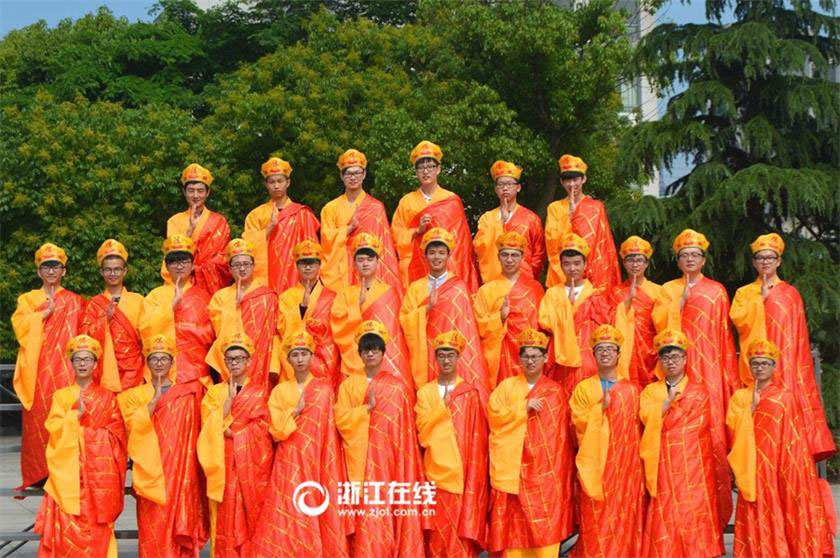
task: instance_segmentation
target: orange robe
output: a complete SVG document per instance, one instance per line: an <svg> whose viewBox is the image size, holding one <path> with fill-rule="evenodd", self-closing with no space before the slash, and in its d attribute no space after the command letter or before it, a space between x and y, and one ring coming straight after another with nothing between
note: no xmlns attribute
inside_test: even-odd
<svg viewBox="0 0 840 558"><path fill-rule="evenodd" d="M427 479L435 483L436 489L432 528L428 535L428 556L436 558L476 557L486 544L488 503L489 499L487 438L488 430L486 411L476 388L457 377L457 383L451 390L446 401L441 397L437 382L429 382L418 391L415 408L419 442L424 449L424 469Z"/></svg>
<svg viewBox="0 0 840 558"><path fill-rule="evenodd" d="M364 305L359 304L361 287L357 285L346 287L338 292L332 306L330 316L330 326L333 338L341 353L341 373L345 376L363 373L364 366L358 352L358 345L355 340L356 331L362 322L368 320L379 320L385 327L392 337L387 344L381 371L402 380L414 395L414 386L408 359L409 353L399 320L400 301L397 292L376 277L367 293Z"/></svg>
<svg viewBox="0 0 840 558"><path fill-rule="evenodd" d="M418 227L423 216L428 214L432 217L429 229L439 227L448 230L456 239L448 264L448 269L463 279L471 294L477 291L479 284L479 274L476 268L471 234L461 198L452 192L438 187L427 202L421 191L417 190L403 196L393 217L392 229L400 260L400 267L403 283L407 287L414 281L427 275L428 271L424 254L420 247L423 235L412 236L412 230Z"/></svg>
<svg viewBox="0 0 840 558"><path fill-rule="evenodd" d="M253 555L260 558L293 558L322 557L340 558L349 556L348 539L351 523L350 518L339 515L338 486L346 480L345 468L333 410L335 401L332 385L311 375L306 379L302 394L295 379L283 381L272 390L268 405L270 413L270 432L277 442L267 499L254 542L255 551ZM306 481L318 482L328 493L329 503L321 515L307 515L296 509L294 500L296 487ZM314 509L325 500L321 493L311 490L304 493L303 502ZM304 399L303 411L296 417L292 416L302 395Z"/></svg>
<svg viewBox="0 0 840 558"><path fill-rule="evenodd" d="M600 325L607 322L607 314L604 296L586 279L582 288L572 304L568 298L566 286L561 284L548 289L539 305L539 323L541 328L552 333L549 349L554 351L555 367L547 374L562 384L569 393L579 382L597 372L597 367L589 343L592 332Z"/></svg>
<svg viewBox="0 0 840 558"><path fill-rule="evenodd" d="M114 392L118 392L138 385L142 382L145 363L139 329L143 305L143 296L123 289L120 300L109 322L106 313L112 297L109 292L95 296L88 302L82 320L80 331L96 339L104 351L94 375L94 381Z"/></svg>
<svg viewBox="0 0 840 558"><path fill-rule="evenodd" d="M204 384L196 380L181 383L172 384L157 402L150 417L147 406L154 395L154 387L150 382L122 392L118 399L128 433L128 454L135 464L133 474L134 492L137 504L139 558L197 558L209 536L209 517L205 480L197 454L197 441L201 426L201 402L205 392ZM137 463L142 465L143 477L137 478Z"/></svg>
<svg viewBox="0 0 840 558"><path fill-rule="evenodd" d="M648 280L637 287L635 296L631 302L629 310L625 308L624 302L630 290L630 280L626 280L605 294L605 301L607 305L608 321L623 332L624 346L620 358L623 364L620 368L628 371L628 378L641 389L652 381L656 381L653 371L658 361L658 356L653 345L653 339L657 333L652 315L655 304L665 302L665 295L661 286Z"/></svg>
<svg viewBox="0 0 840 558"><path fill-rule="evenodd" d="M549 262L549 271L545 281L547 287L565 283L565 276L561 268L559 258L560 246L565 235L572 231L587 241L590 251L587 261L586 276L596 288L607 290L621 282L618 258L613 237L603 202L584 195L575 210L573 217L569 221L569 199L565 198L551 203L547 209L545 236Z"/></svg>
<svg viewBox="0 0 840 558"><path fill-rule="evenodd" d="M516 339L521 332L528 328L539 329L539 306L544 294L542 284L521 274L513 284L506 278L494 280L481 286L474 299L474 309L483 352L487 366L489 390L494 389L502 380L523 373L519 357L519 346ZM506 320L502 323L500 311L506 295L509 300L509 313Z"/></svg>
<svg viewBox="0 0 840 558"><path fill-rule="evenodd" d="M254 275L257 280L267 285L278 294L295 285L299 281L295 262L291 255L295 245L304 240L319 242L318 235L319 223L311 209L307 206L289 200L280 211L277 222L269 238L265 235L271 220L274 202L269 201L255 208L246 217L242 238L251 242L255 249L255 268Z"/></svg>
<svg viewBox="0 0 840 558"><path fill-rule="evenodd" d="M322 379L332 386L335 393L342 378L340 371L341 361L339 349L333 337L330 327L330 314L336 294L318 281L310 294L308 305L302 317L300 311L300 305L303 300L303 286L299 284L285 291L279 296L277 330L278 338L282 340L287 334L304 327L315 341L315 351L310 362L310 373L314 376ZM277 366L281 371L281 378L285 380L292 379L294 372L284 355L277 353L277 358L280 362Z"/></svg>
<svg viewBox="0 0 840 558"><path fill-rule="evenodd" d="M201 403L202 428L197 441L197 453L207 480L207 495L209 499L211 538L214 558L250 558L255 552L254 541L267 491L272 462L272 442L268 432L268 410L266 404L269 389L263 384L247 381L233 400L228 416L221 415L228 396L229 386L227 382L214 385L209 388ZM225 437L224 432L228 429L233 433L233 437Z"/></svg>
<svg viewBox="0 0 840 558"><path fill-rule="evenodd" d="M753 339L766 338L775 344L782 352L774 376L792 391L803 414L802 418L809 432L808 441L815 462L825 459L836 453L836 446L826 421L819 390L816 384L814 368L803 302L797 289L785 281L776 282L765 301L761 296L761 279L741 288L736 292L729 314L738 331L742 355L739 364L741 381L746 385L752 384L745 350Z"/></svg>
<svg viewBox="0 0 840 558"><path fill-rule="evenodd" d="M116 557L116 543L112 526L122 511L126 465L126 438L124 425L114 394L93 382L83 392L76 383L56 391L46 426L50 434L50 441L46 452L50 475L45 487L45 494L35 522L34 531L41 534L38 557L95 558ZM80 419L78 412L80 397L84 404L84 411Z"/></svg>
<svg viewBox="0 0 840 558"><path fill-rule="evenodd" d="M521 375L502 381L491 396L488 409L490 432L489 445L491 493L490 534L488 544L488 551L497 552L507 549L544 549L545 556L558 556L560 542L572 534L574 524L573 501L573 484L574 456L571 439L568 395L561 385L545 375L541 376L530 391L526 378ZM529 398L541 399L544 408L538 412L528 412L526 406Z"/></svg>
<svg viewBox="0 0 840 558"><path fill-rule="evenodd" d="M423 522L428 520L417 515L393 514L396 509L406 509L406 505L398 505L404 495L408 503L421 514L427 504L424 497L419 503L414 497L415 485L419 488L424 484L423 467L418 446L413 409L414 394L397 378L380 372L370 383L364 374L352 374L340 384L335 411L336 426L341 436L346 460L348 480L352 483L367 483L370 494L366 503L362 496L357 507L366 513L355 516L355 534L352 545L352 556L359 558L412 558L424 556ZM391 481L409 487L409 494L395 494L392 503L388 501L387 486ZM374 389L374 409L369 412L367 408L370 388ZM376 495L374 482L383 488ZM360 494L365 489L359 486Z"/></svg>
<svg viewBox="0 0 840 558"><path fill-rule="evenodd" d="M15 367L13 386L22 406L21 460L22 488L30 486L47 477L48 473L45 452L49 436L44 424L50 409L54 392L74 382L75 374L65 352L67 344L78 332L85 305L84 298L62 287L54 295L54 312L44 321L42 313L47 307L46 295L42 289L32 290L18 297L17 307L12 316L12 324L16 338L20 346Z"/></svg>
<svg viewBox="0 0 840 558"><path fill-rule="evenodd" d="M205 207L194 229L191 237L195 245L193 274L195 285L201 287L211 295L221 288L229 284L232 279L228 269L228 263L225 256L225 249L230 239L230 229L225 217ZM190 209L173 215L167 222L167 237L177 234L185 235L189 226ZM163 263L160 273L166 283L171 283L171 279Z"/></svg>
<svg viewBox="0 0 840 558"><path fill-rule="evenodd" d="M483 214L479 220L476 234L473 243L478 261L482 282L487 283L493 280L502 278L502 272L498 257L498 251L496 247L496 239L504 233L513 231L522 235L527 241L521 264L521 272L524 277L539 280L546 260L546 253L542 222L537 214L525 207L517 204L516 208L507 223L501 223L501 209L497 208Z"/></svg>
<svg viewBox="0 0 840 558"><path fill-rule="evenodd" d="M645 426L640 446L640 452L644 463L646 484L650 496L642 542L642 555L647 557L666 558L699 558L719 556L724 553L722 533L729 516L721 519L718 513L716 475L709 396L701 382L690 379L687 374L677 387L682 394L672 402L664 416L660 412L668 391L663 380L647 385L640 396L640 417ZM731 504L731 495L728 490L725 496Z"/></svg>
<svg viewBox="0 0 840 558"><path fill-rule="evenodd" d="M254 351L249 364L248 377L253 382L263 385L269 384L269 372L278 373L280 368L272 367L273 352L280 350L280 340L276 338L275 332L278 319L278 305L276 293L268 287L252 282L241 298L239 307L236 306L236 286L232 285L219 290L210 300L208 310L209 317L217 338L207 353L206 362L218 372L224 381L229 377L224 361L224 351L223 342L235 332L244 332L254 344Z"/></svg>
<svg viewBox="0 0 840 558"><path fill-rule="evenodd" d="M807 440L812 430L804 425L794 393L772 383L763 390L755 412L751 411L753 388L738 389L730 400L727 416L727 425L734 441L729 458L740 490L735 513L735 537L733 549L735 557L755 557L778 558L798 557L817 558L833 555L833 546L820 484L826 482L817 478Z"/></svg>
<svg viewBox="0 0 840 558"><path fill-rule="evenodd" d="M209 369L205 359L214 339L214 334L208 311L209 296L205 290L195 286L188 286L182 293L182 297L178 305L173 310L174 290L173 285L164 285L153 290L144 298L143 313L140 326L141 338L146 339L157 334L164 334L176 341L176 357L173 366L177 371L177 382L182 383L196 379L209 378Z"/></svg>
<svg viewBox="0 0 840 558"><path fill-rule="evenodd" d="M485 362L469 289L461 278L450 274L437 289L437 300L430 313L427 309L430 293L428 276L418 279L410 285L399 311L399 317L410 355L410 366L416 390L438 377L438 371L433 343L436 336L447 331L457 330L465 337L466 344L458 359L457 370L458 375L477 388L484 403L489 396L489 386Z"/></svg>
<svg viewBox="0 0 840 558"><path fill-rule="evenodd" d="M570 400L571 415L579 446L576 459L577 473L581 489L578 495L580 536L571 556L608 558L613 556L640 557L645 507L644 471L639 453L641 426L639 419L639 388L625 379L620 379L609 391L610 401L605 413L603 409L603 389L598 374L585 379L576 386Z"/></svg>
<svg viewBox="0 0 840 558"><path fill-rule="evenodd" d="M362 233L372 234L382 241L383 250L379 260L376 276L396 290L401 298L403 293L403 287L400 275L399 264L385 208L381 202L363 190L353 203L349 202L345 193L327 203L321 211L321 240L324 256L324 262L321 269L321 278L325 285L333 291L337 291L346 286L359 283L353 260L352 244L356 236ZM358 225L348 237L347 227L355 213Z"/></svg>
<svg viewBox="0 0 840 558"><path fill-rule="evenodd" d="M718 492L718 517L722 520L721 529L725 525L732 513L731 486L731 473L725 457L728 449L725 421L726 410L729 398L740 385L733 337L729 317L730 308L728 295L723 285L704 276L692 288L681 313L678 305L685 286L685 278L669 281L662 286L668 302L655 305L653 315L658 331L667 326L681 330L688 338L690 348L687 365L693 378L702 381L708 395L711 412L710 416Z"/></svg>

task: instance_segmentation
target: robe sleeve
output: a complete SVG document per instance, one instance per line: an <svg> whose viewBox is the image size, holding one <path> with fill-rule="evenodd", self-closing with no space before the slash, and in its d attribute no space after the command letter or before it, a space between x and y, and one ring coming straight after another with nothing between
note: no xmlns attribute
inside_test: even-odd
<svg viewBox="0 0 840 558"><path fill-rule="evenodd" d="M330 327L333 338L341 353L341 370L346 376L363 368L362 362L357 350L357 346L355 342L355 332L362 320L361 309L358 303L358 298L350 298L352 286L340 291L336 296L330 310Z"/></svg>
<svg viewBox="0 0 840 558"><path fill-rule="evenodd" d="M80 396L80 388L75 384L54 392L51 408L45 424L49 437L46 449L46 458L49 474L44 490L53 498L64 513L78 516L81 512L80 461L80 446L82 442L82 431L79 420L77 403Z"/></svg>
<svg viewBox="0 0 840 558"><path fill-rule="evenodd" d="M409 351L410 366L415 386L424 386L428 380L428 353L427 330L427 308L420 299L420 285L413 284L408 288L399 311L399 319Z"/></svg>
<svg viewBox="0 0 840 558"><path fill-rule="evenodd" d="M644 465L645 481L649 494L653 497L657 497L657 483L662 425L662 414L661 410L662 404L667 394L661 382L656 382L645 387L640 396L640 418L644 426L643 433L640 442L640 455Z"/></svg>
<svg viewBox="0 0 840 558"><path fill-rule="evenodd" d="M507 322L502 322L500 311L504 298L499 298L489 285L485 285L480 288L475 297L474 306L476 322L481 340L482 349L487 363L489 378L489 385L496 386L500 364L501 346L504 338L507 333Z"/></svg>
<svg viewBox="0 0 840 558"><path fill-rule="evenodd" d="M490 396L488 408L488 419L490 431L489 447L490 455L490 473L491 485L498 490L512 494L518 494L522 457L527 429L527 397L517 397L514 388L517 381L525 381L517 377L503 381Z"/></svg>
<svg viewBox="0 0 840 558"><path fill-rule="evenodd" d="M423 457L425 472L428 479L444 490L456 494L464 494L464 477L463 464L451 415L437 392L438 387L436 382L431 382L418 392L415 408L419 444L425 449Z"/></svg>
<svg viewBox="0 0 840 558"><path fill-rule="evenodd" d="M498 253L495 246L496 239L504 233L504 227L499 216L499 211L494 209L485 213L480 217L476 234L473 241L473 245L477 258L482 279L486 283L496 278L500 271L500 265L498 261Z"/></svg>
<svg viewBox="0 0 840 558"><path fill-rule="evenodd" d="M118 394L118 401L127 431L127 454L133 460L132 478L134 490L140 495L160 505L166 505L165 482L158 438L148 410L148 405L154 395L154 388L149 384L143 384Z"/></svg>
<svg viewBox="0 0 840 558"><path fill-rule="evenodd" d="M575 333L574 314L571 305L562 290L565 286L559 285L548 290L540 303L539 310L539 323L541 328L551 332L554 344L555 362L561 366L577 367L581 366L582 362L578 341Z"/></svg>
<svg viewBox="0 0 840 558"><path fill-rule="evenodd" d="M604 493L602 481L609 445L609 422L604 413L602 405L603 397L600 383L597 379L587 378L579 383L574 389L570 402L571 416L579 446L575 461L581 486L588 496L595 500L603 501Z"/></svg>
<svg viewBox="0 0 840 558"><path fill-rule="evenodd" d="M13 329L17 340L20 345L13 378L13 385L16 393L24 409L30 410L34 400L35 387L37 379L38 365L43 337L43 319L41 311L36 310L36 301L31 294L26 293L18 297L17 307L11 318Z"/></svg>
<svg viewBox="0 0 840 558"><path fill-rule="evenodd" d="M222 503L225 484L225 446L224 431L233 423L233 418L230 414L223 416L224 405L228 397L228 383L214 384L208 389L201 402L201 412L202 426L197 439L197 455L206 477L206 493L209 499Z"/></svg>
<svg viewBox="0 0 840 558"><path fill-rule="evenodd" d="M368 430L370 422L370 417L365 396L366 391L361 384L356 381L357 376L351 376L340 385L335 410L335 418L336 426L342 438L347 467L348 479L352 481L362 482L364 478L368 444ZM367 383L367 379L363 377L358 377L358 381Z"/></svg>
<svg viewBox="0 0 840 558"><path fill-rule="evenodd" d="M297 424L294 416L294 412L300 396L296 399L290 397L287 388L288 382L283 382L274 388L271 393L268 403L268 407L270 415L269 432L276 441L283 441L288 439L297 429ZM291 386L296 390L297 386Z"/></svg>
<svg viewBox="0 0 840 558"><path fill-rule="evenodd" d="M738 390L729 401L726 417L726 425L730 432L733 443L727 459L732 469L740 494L746 501L755 502L756 498L756 443L752 410L751 411L753 389L749 388Z"/></svg>

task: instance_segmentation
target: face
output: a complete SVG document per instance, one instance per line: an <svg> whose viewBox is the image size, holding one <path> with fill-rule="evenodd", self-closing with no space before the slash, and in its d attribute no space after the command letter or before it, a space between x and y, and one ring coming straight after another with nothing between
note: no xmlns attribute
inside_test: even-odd
<svg viewBox="0 0 840 558"><path fill-rule="evenodd" d="M65 266L59 262L55 261L49 261L43 263L38 267L37 274L42 279L44 286L53 287L59 286L62 279L66 272Z"/></svg>
<svg viewBox="0 0 840 558"><path fill-rule="evenodd" d="M581 282L585 273L586 263L585 257L579 254L568 256L561 256L561 267L565 275L568 280L574 280L576 284Z"/></svg>
<svg viewBox="0 0 840 558"><path fill-rule="evenodd" d="M301 281L309 282L317 280L319 277L319 273L321 264L320 260L313 258L299 259L296 266Z"/></svg>
<svg viewBox="0 0 840 558"><path fill-rule="evenodd" d="M436 184L438 175L440 171L440 165L433 159L426 158L419 160L415 166L415 173L422 187L423 186L430 186Z"/></svg>
<svg viewBox="0 0 840 558"><path fill-rule="evenodd" d="M193 264L192 259L188 257L185 257L170 263L166 263L166 269L174 281L183 280L191 276L193 269Z"/></svg>
<svg viewBox="0 0 840 558"><path fill-rule="evenodd" d="M290 178L281 174L274 174L268 176L265 181L266 188L270 197L273 199L278 199L284 197L287 193L288 188L290 184Z"/></svg>
<svg viewBox="0 0 840 558"><path fill-rule="evenodd" d="M453 349L440 349L435 352L435 356L440 369L441 374L451 374L455 372L459 355L457 351Z"/></svg>
<svg viewBox="0 0 840 558"><path fill-rule="evenodd" d="M252 257L248 255L237 255L230 259L229 266L230 271L235 280L247 281L252 277L254 269L254 262Z"/></svg>
<svg viewBox="0 0 840 558"><path fill-rule="evenodd" d="M360 350L360 356L366 368L378 368L382 363L384 356L384 352L379 348L373 348L371 349Z"/></svg>
<svg viewBox="0 0 840 558"><path fill-rule="evenodd" d="M296 373L302 373L309 370L310 363L312 358L312 354L308 349L302 348L296 348L289 352L287 356L288 361Z"/></svg>
<svg viewBox="0 0 840 558"><path fill-rule="evenodd" d="M354 265L357 272L360 277L367 279L375 276L378 264L378 257L369 254L359 253L354 256Z"/></svg>
<svg viewBox="0 0 840 558"><path fill-rule="evenodd" d="M588 178L584 175L580 175L567 178L561 178L561 183L566 191L569 196L576 189L579 191L581 191L584 184L585 184Z"/></svg>
<svg viewBox="0 0 840 558"><path fill-rule="evenodd" d="M613 368L617 365L619 357L619 347L611 343L601 343L593 347L593 353L599 369L609 369Z"/></svg>
<svg viewBox="0 0 840 558"><path fill-rule="evenodd" d="M546 358L545 354L541 349L534 347L527 347L520 351L520 361L526 374L533 375L542 372Z"/></svg>
<svg viewBox="0 0 840 558"><path fill-rule="evenodd" d="M749 361L751 374L757 382L763 382L770 379L775 371L776 367L776 363L774 360L766 358L755 357Z"/></svg>
<svg viewBox="0 0 840 558"><path fill-rule="evenodd" d="M245 374L248 365L250 361L250 355L246 350L236 347L226 350L225 354L224 361L230 375L234 377L239 377Z"/></svg>
<svg viewBox="0 0 840 558"><path fill-rule="evenodd" d="M426 259L431 272L434 273L442 273L446 268L449 256L449 249L444 245L437 243L427 247L425 254Z"/></svg>
<svg viewBox="0 0 840 558"><path fill-rule="evenodd" d="M678 254L678 265L681 271L685 274L700 272L704 266L705 260L705 255L703 251L698 248L691 247L681 250Z"/></svg>
<svg viewBox="0 0 840 558"><path fill-rule="evenodd" d="M173 362L172 358L169 354L161 352L153 352L147 358L147 364L153 375L157 377L162 377L168 374Z"/></svg>
<svg viewBox="0 0 840 558"><path fill-rule="evenodd" d="M523 254L518 250L504 249L498 252L499 259L503 273L507 275L511 275L517 272L520 268L523 257Z"/></svg>
<svg viewBox="0 0 840 558"><path fill-rule="evenodd" d="M774 275L781 264L781 257L777 255L775 251L767 249L769 250L760 250L753 255L753 265L759 276L764 276L765 274Z"/></svg>
<svg viewBox="0 0 840 558"><path fill-rule="evenodd" d="M495 183L495 191L501 203L502 202L508 202L515 201L517 194L521 191L521 186L517 181L517 180L511 177L499 177Z"/></svg>
<svg viewBox="0 0 840 558"><path fill-rule="evenodd" d="M118 257L108 257L102 260L100 267L100 273L107 287L116 287L122 285L126 272L126 265L123 259Z"/></svg>
<svg viewBox="0 0 840 558"><path fill-rule="evenodd" d="M623 260L623 265L628 277L638 276L643 276L648 266L648 261L645 256L638 254L633 254L626 256Z"/></svg>
<svg viewBox="0 0 840 558"><path fill-rule="evenodd" d="M344 185L347 190L357 190L361 187L366 176L366 172L363 168L356 166L345 168L341 174L341 178Z"/></svg>
<svg viewBox="0 0 840 558"><path fill-rule="evenodd" d="M203 207L209 195L209 188L204 184L200 182L189 182L184 187L184 193L187 203L192 206Z"/></svg>
<svg viewBox="0 0 840 558"><path fill-rule="evenodd" d="M77 379L89 379L92 375L97 363L97 360L93 352L85 350L74 352L71 358L71 363L75 372Z"/></svg>
<svg viewBox="0 0 840 558"><path fill-rule="evenodd" d="M672 349L667 349L662 353L660 353L659 358L666 376L667 377L675 377L680 375L684 372L686 359L685 358L685 352L679 349L674 348Z"/></svg>

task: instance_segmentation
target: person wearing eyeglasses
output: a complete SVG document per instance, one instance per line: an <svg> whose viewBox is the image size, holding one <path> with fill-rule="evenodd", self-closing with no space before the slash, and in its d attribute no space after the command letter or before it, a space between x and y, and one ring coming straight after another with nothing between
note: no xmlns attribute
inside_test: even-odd
<svg viewBox="0 0 840 558"><path fill-rule="evenodd" d="M141 337L146 340L162 333L177 344L178 351L176 367L179 383L201 378L208 386L212 383L205 358L215 338L208 311L210 297L206 290L193 282L193 255L196 247L190 238L182 235L174 235L163 241L164 264L172 281L150 291L144 300L140 329Z"/></svg>
<svg viewBox="0 0 840 558"><path fill-rule="evenodd" d="M499 207L484 213L479 219L476 234L473 242L479 266L482 282L487 283L502 277L503 271L497 256L496 241L505 232L516 232L526 239L525 251L521 260L521 272L523 277L539 280L545 263L546 254L542 223L538 215L529 209L517 203L517 195L521 190L520 180L523 169L514 164L503 160L497 160L490 169L495 192L500 202Z"/></svg>
<svg viewBox="0 0 840 558"><path fill-rule="evenodd" d="M273 460L266 500L253 541L253 551L247 555L259 558L281 558L301 556L349 557L348 540L352 519L339 513L338 486L346 481L345 465L334 414L335 394L328 380L309 373L316 347L315 339L303 329L290 331L283 341L282 349L293 370L293 376L280 382L271 392L268 402L270 434L277 443L272 456ZM319 483L329 499L321 514L305 514L295 502L297 487L306 481ZM314 490L302 501L312 507L318 507L323 496Z"/></svg>
<svg viewBox="0 0 840 558"><path fill-rule="evenodd" d="M695 372L696 356L687 336L679 330L668 328L658 333L653 342L660 359L654 371L658 381L648 384L641 392L639 414L644 427L640 444L640 454L644 464L645 482L649 497L642 541L642 557L707 558L724 555L723 530L731 514L731 509L724 518L720 518L718 498L725 497L731 506L731 491L721 494L718 488L718 474L715 468L713 429L709 392Z"/></svg>
<svg viewBox="0 0 840 558"><path fill-rule="evenodd" d="M291 254L293 247L304 240L319 241L318 236L319 223L314 213L308 206L292 201L289 195L292 167L287 161L277 157L270 157L260 168L270 200L255 208L246 216L242 238L251 242L255 250L255 272L257 280L267 285L278 294L295 285L298 280L297 273Z"/></svg>
<svg viewBox="0 0 840 558"><path fill-rule="evenodd" d="M400 276L399 264L386 211L383 204L364 190L368 162L365 154L355 149L348 149L338 159L337 165L344 188L344 193L326 204L321 211L321 241L324 257L321 273L322 280L327 287L336 292L346 286L360 282L353 261L352 245L355 238L362 233L370 234L378 238L382 244L382 250L377 268L377 277L396 290L401 299L404 290Z"/></svg>
<svg viewBox="0 0 840 558"><path fill-rule="evenodd" d="M75 382L55 392L45 426L50 436L46 451L49 475L44 488L45 494L35 520L34 532L41 534L38 556L75 556L82 548L88 556L116 556L116 541L114 537L114 523L123 509L126 466L126 433L115 395L94 381L94 373L101 355L101 346L91 337L83 334L72 338L66 347L67 357L75 373Z"/></svg>
<svg viewBox="0 0 840 558"><path fill-rule="evenodd" d="M230 238L230 227L224 216L207 208L206 204L214 178L209 170L193 162L185 168L181 175L182 190L189 209L174 215L167 220L167 237L182 235L191 239L194 244L194 254L192 274L194 284L202 288L210 295L231 282L224 256L224 250ZM165 265L160 269L166 283L170 282L169 272Z"/></svg>
<svg viewBox="0 0 840 558"><path fill-rule="evenodd" d="M235 333L244 333L252 342L254 350L250 352L251 366L248 377L253 384L267 385L271 383L270 374L279 374L279 367L274 361L273 353L279 342L276 335L276 325L279 317L277 296L272 289L256 280L254 276L254 248L249 241L238 238L229 242L225 253L234 284L219 290L211 298L208 308L209 317L215 333L215 340L206 356L206 362L220 374L223 380L227 378L227 368L224 363L224 342Z"/></svg>
<svg viewBox="0 0 840 558"><path fill-rule="evenodd" d="M73 368L63 352L68 342L79 332L86 303L83 297L62 287L61 283L66 271L67 255L63 249L51 243L45 243L36 251L34 261L37 274L41 281L41 287L20 295L17 300L17 306L11 318L12 325L19 347L13 380L13 387L21 403L21 444L20 459L23 488L44 482L48 474L45 452L49 436L44 424L51 406L54 392L73 383Z"/></svg>
<svg viewBox="0 0 840 558"><path fill-rule="evenodd" d="M518 338L523 374L503 380L491 394L488 408L490 476L491 489L490 504L490 532L487 550L492 554L504 552L506 556L547 558L558 556L561 543L574 532L574 454L568 401L570 395L560 384L544 374L549 339L543 332L527 328Z"/></svg>
<svg viewBox="0 0 840 558"><path fill-rule="evenodd" d="M384 324L373 319L361 323L356 333L356 345L363 364L363 370L346 377L339 387L335 409L336 426L341 436L346 463L348 480L354 488L346 487L340 502L363 513L356 515L351 555L355 558L378 557L425 557L423 528L427 527L428 517L422 513L428 504L425 496L419 501L413 496L402 493L386 494L390 482L414 492L422 490L424 483L423 466L418 443L414 415L415 392L399 378L383 371L383 361L387 358L389 333ZM393 513L400 508L404 513ZM410 508L414 513L405 512Z"/></svg>
<svg viewBox="0 0 840 558"><path fill-rule="evenodd" d="M144 352L149 373L148 382L122 392L117 397L128 435L128 454L132 461L132 485L137 505L138 549L140 558L164 556L197 556L209 538L209 514L205 477L198 459L197 443L201 425L201 404L206 392L204 381L179 372L178 367L185 360L179 359L174 339L165 334L157 334L144 340Z"/></svg>
<svg viewBox="0 0 840 558"><path fill-rule="evenodd" d="M414 281L427 275L428 270L421 245L424 234L432 228L442 228L451 232L455 239L449 270L463 279L472 294L476 292L481 281L476 267L471 233L461 198L456 194L440 186L438 182L443 154L439 146L424 139L411 152L409 159L414 168L420 187L402 197L393 216L392 231L398 254L400 271L403 284L406 289Z"/></svg>
<svg viewBox="0 0 840 558"><path fill-rule="evenodd" d="M785 246L781 236L777 232L759 236L750 246L753 266L758 276L754 282L740 288L736 291L729 314L737 330L741 349L739 368L741 381L748 386L752 381L746 349L754 339L765 338L774 343L782 352L778 361L776 374L796 398L803 413L803 419L809 432L808 440L814 460L819 461L832 456L837 450L831 431L828 427L819 389L816 384L814 365L804 307L799 291L795 287L777 276Z"/></svg>
<svg viewBox="0 0 840 558"><path fill-rule="evenodd" d="M733 553L734 557L759 556L790 556L819 558L833 555L833 542L825 505L831 505L831 489L827 482L817 477L808 442L814 433L812 426L807 424L795 396L782 379L776 375L783 355L773 342L758 338L753 340L746 350L751 376L748 386L735 392L730 401L727 414L727 426L733 442L728 458L739 490L735 514Z"/></svg>
<svg viewBox="0 0 840 558"><path fill-rule="evenodd" d="M619 364L622 347L626 342L621 332L611 324L602 324L592 334L589 342L599 371L576 385L570 399L571 418L578 444L576 459L577 476L581 488L577 500L580 536L570 555L577 557L599 557L612 556L635 557L640 556L642 531L646 501L643 468L639 453L641 426L639 418L639 388L628 379L626 368L622 370Z"/></svg>
<svg viewBox="0 0 840 558"><path fill-rule="evenodd" d="M139 331L143 307L143 298L141 294L129 291L124 287L124 281L127 271L128 252L122 243L114 239L106 239L97 251L97 261L105 286L104 292L91 298L86 307L82 321L81 331L96 339L102 348L103 354L100 365L95 372L95 381L107 389L116 393L140 384L143 380L143 373L145 362L142 351L142 342Z"/></svg>
<svg viewBox="0 0 840 558"><path fill-rule="evenodd" d="M211 542L214 558L242 558L254 556L254 541L264 503L268 497L267 491L272 463L273 446L269 431L269 417L266 403L270 386L253 380L255 345L246 333L235 332L222 340L226 380L209 387L201 402L201 429L197 439L197 456L206 477L206 496L209 501Z"/></svg>

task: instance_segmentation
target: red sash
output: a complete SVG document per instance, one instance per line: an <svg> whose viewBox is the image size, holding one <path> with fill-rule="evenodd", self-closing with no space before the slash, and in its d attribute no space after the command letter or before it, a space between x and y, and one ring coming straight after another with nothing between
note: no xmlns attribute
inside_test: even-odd
<svg viewBox="0 0 840 558"><path fill-rule="evenodd" d="M281 293L297 284L299 280L295 263L292 257L292 251L295 245L304 240L308 239L318 242L318 235L319 223L309 207L290 201L279 213L278 221L268 239L268 273L270 287L277 293Z"/></svg>

